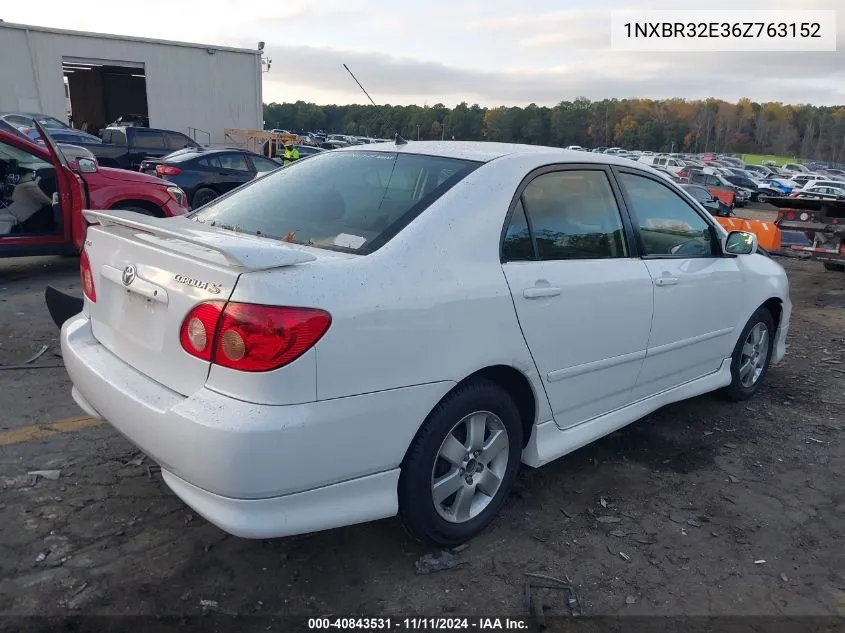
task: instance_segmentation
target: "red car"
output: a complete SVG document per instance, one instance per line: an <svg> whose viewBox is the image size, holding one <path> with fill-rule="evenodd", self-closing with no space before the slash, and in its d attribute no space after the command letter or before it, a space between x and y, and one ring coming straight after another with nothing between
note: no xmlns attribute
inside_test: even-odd
<svg viewBox="0 0 845 633"><path fill-rule="evenodd" d="M64 254L77 254L82 250L87 224L81 213L84 208L101 210L124 209L161 217L181 215L188 211L187 198L181 189L159 178L131 171L98 166L94 160L79 158L69 162L61 150L43 129L39 129L43 144L0 130L0 257Z"/></svg>

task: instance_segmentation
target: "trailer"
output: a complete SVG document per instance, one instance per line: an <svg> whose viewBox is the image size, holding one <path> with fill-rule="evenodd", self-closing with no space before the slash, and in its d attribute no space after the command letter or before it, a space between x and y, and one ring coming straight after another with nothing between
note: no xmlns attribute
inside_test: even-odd
<svg viewBox="0 0 845 633"><path fill-rule="evenodd" d="M806 258L821 261L827 270L845 272L845 199L816 199L792 197L768 198L767 202L778 208L778 215L775 223L780 229L784 237L783 254L801 255Z"/></svg>

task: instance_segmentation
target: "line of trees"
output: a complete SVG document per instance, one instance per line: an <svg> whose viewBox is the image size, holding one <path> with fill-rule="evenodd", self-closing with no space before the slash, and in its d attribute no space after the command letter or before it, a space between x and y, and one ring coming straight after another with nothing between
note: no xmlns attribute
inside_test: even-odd
<svg viewBox="0 0 845 633"><path fill-rule="evenodd" d="M446 139L515 142L556 146L579 145L587 147L610 146L657 151L771 154L845 163L845 106L823 107L808 105L788 105L776 102L757 103L745 98L733 103L711 98L703 101L632 99L592 101L578 97L573 101L563 101L553 107L538 106L485 108L462 103L452 109L440 104L429 106L318 105L304 102L264 104L264 116L266 129L281 128L301 132L319 130L336 133L391 139L396 132L408 139Z"/></svg>

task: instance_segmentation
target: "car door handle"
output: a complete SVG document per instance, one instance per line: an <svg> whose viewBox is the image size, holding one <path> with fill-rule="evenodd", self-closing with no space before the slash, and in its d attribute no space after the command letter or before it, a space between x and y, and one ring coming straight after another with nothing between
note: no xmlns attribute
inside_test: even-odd
<svg viewBox="0 0 845 633"><path fill-rule="evenodd" d="M678 277L665 276L655 279L655 286L665 286L676 285L678 282Z"/></svg>
<svg viewBox="0 0 845 633"><path fill-rule="evenodd" d="M523 291L523 296L528 299L551 297L556 296L561 294L561 289L553 287L531 287L533 288L528 288Z"/></svg>

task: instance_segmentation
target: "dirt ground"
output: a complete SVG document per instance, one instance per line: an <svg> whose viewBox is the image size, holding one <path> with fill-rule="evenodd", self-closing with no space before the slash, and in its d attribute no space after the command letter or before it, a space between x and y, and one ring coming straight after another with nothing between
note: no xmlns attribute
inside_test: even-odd
<svg viewBox="0 0 845 633"><path fill-rule="evenodd" d="M0 369L0 615L132 614L193 615L210 608L234 614L326 614L523 615L525 573L541 573L573 581L585 615L845 615L845 276L811 262L781 260L789 274L795 306L787 359L772 370L759 395L747 403L730 404L711 394L668 407L543 469L522 471L515 490L494 526L459 553L459 568L427 575L417 574L415 564L428 550L409 541L396 519L293 538L256 542L228 536L195 515L167 489L156 469L108 425L88 425L70 397L70 385L58 356L57 333L43 305L42 290L47 283L78 291L77 261L57 257L0 262L0 365L22 364L46 344L49 349L27 369ZM564 595L549 591L544 599L550 613L568 614ZM59 468L60 478L31 480L28 471Z"/></svg>

